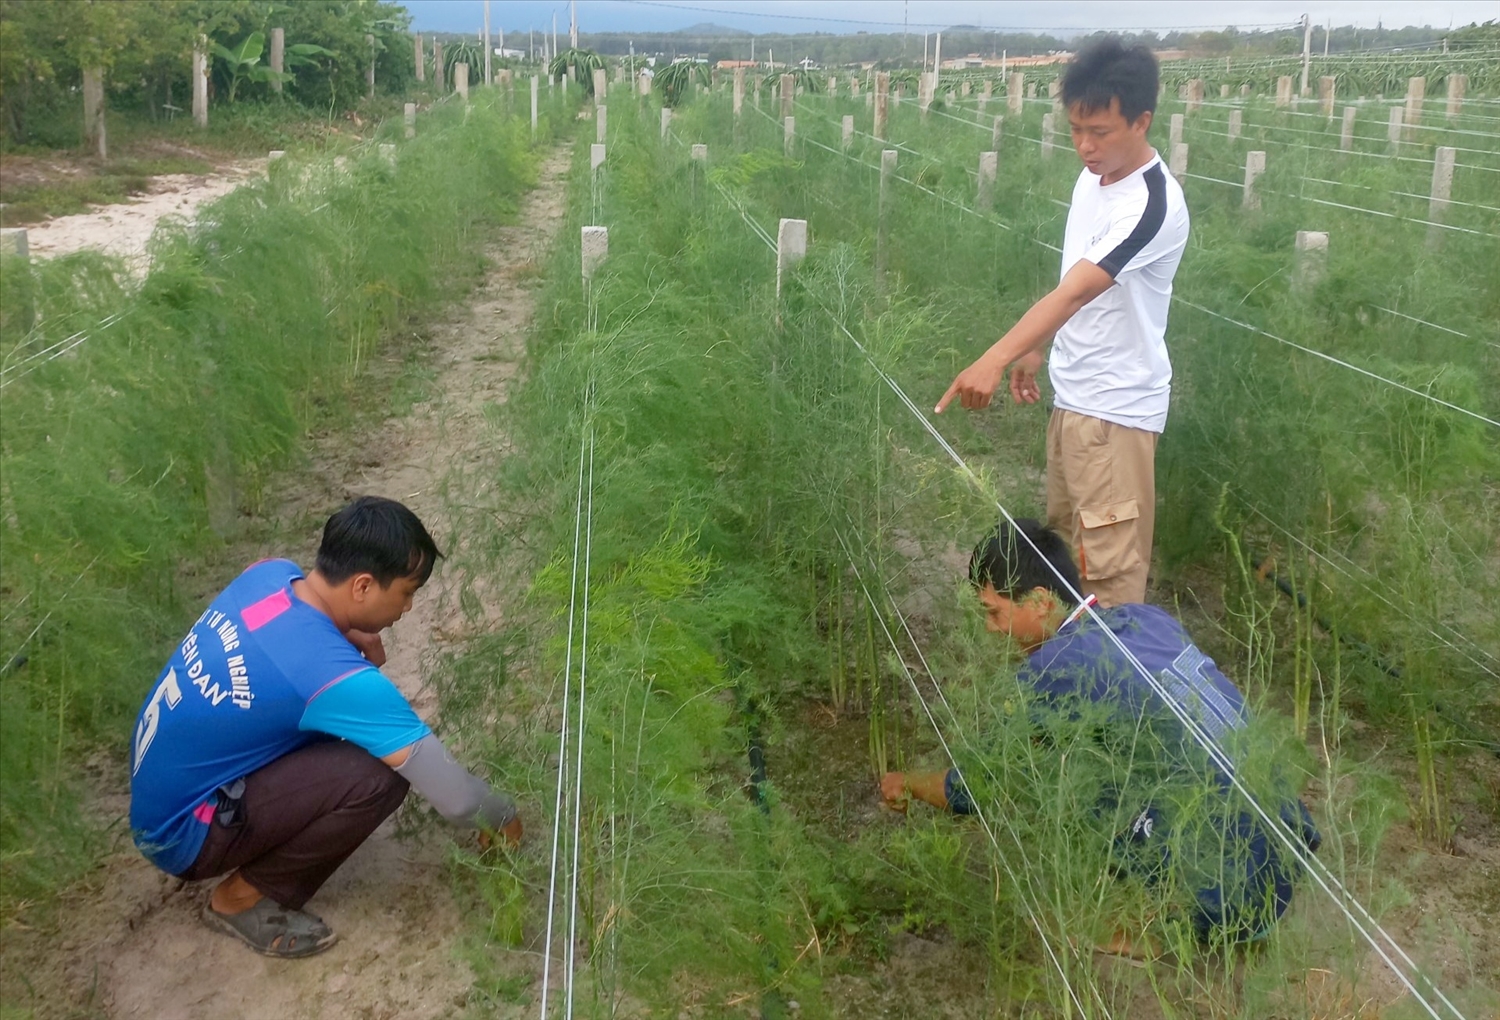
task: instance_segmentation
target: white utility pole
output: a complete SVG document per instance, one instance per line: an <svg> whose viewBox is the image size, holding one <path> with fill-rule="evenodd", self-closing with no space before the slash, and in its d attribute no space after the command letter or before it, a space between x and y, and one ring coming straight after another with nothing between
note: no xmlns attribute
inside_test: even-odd
<svg viewBox="0 0 1500 1020"><path fill-rule="evenodd" d="M1304 40L1301 79L1299 96L1308 96L1309 82L1311 26L1309 15L1304 14L1301 20L1304 31Z"/></svg>
<svg viewBox="0 0 1500 1020"><path fill-rule="evenodd" d="M570 0L570 46L575 49L579 47L576 11L576 0Z"/></svg>
<svg viewBox="0 0 1500 1020"><path fill-rule="evenodd" d="M492 67L492 60L493 48L491 42L490 0L484 0L483 10L484 18L484 82L487 86L493 84L494 77ZM503 44L503 31L502 33L502 46Z"/></svg>

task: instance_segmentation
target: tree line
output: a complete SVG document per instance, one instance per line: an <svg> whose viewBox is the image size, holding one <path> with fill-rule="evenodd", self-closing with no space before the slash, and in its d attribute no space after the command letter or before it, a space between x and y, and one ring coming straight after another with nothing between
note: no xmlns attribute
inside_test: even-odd
<svg viewBox="0 0 1500 1020"><path fill-rule="evenodd" d="M37 144L61 147L77 143L81 107L79 95L85 69L103 73L109 108L157 120L191 107L192 51L201 36L206 40L211 103L274 101L298 104L327 113L352 107L367 98L366 73L373 59L380 92L403 92L411 86L415 75L409 12L401 4L379 0L299 0L293 3L253 0L0 0L0 141L7 145ZM284 29L287 52L284 74L270 72L268 42L273 28Z"/></svg>

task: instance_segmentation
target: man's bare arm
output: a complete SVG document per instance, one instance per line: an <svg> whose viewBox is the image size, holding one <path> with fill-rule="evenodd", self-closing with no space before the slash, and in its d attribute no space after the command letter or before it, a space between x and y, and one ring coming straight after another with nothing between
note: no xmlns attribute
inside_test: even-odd
<svg viewBox="0 0 1500 1020"><path fill-rule="evenodd" d="M1007 333L957 376L936 406L935 413L941 413L956 395L964 408L975 409L987 407L1008 365L1043 346L1077 311L1112 287L1115 280L1108 272L1091 262L1080 260L1068 272L1057 287L1035 303Z"/></svg>

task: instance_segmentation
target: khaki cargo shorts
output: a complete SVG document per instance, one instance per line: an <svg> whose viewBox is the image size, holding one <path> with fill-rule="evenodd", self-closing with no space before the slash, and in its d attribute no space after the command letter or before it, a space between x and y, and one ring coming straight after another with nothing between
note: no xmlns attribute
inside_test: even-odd
<svg viewBox="0 0 1500 1020"><path fill-rule="evenodd" d="M1054 407L1049 420L1047 434L1047 517L1049 526L1068 539L1075 550L1085 593L1093 593L1105 606L1144 602L1152 548L1155 510L1154 463L1158 434Z"/></svg>

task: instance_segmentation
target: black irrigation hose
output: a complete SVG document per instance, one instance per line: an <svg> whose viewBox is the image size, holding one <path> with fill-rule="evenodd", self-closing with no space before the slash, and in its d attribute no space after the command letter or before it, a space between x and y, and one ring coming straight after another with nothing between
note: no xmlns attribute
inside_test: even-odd
<svg viewBox="0 0 1500 1020"><path fill-rule="evenodd" d="M760 731L760 713L755 700L747 697L741 701L741 711L745 716L752 798L764 817L770 819L770 805L766 795L768 779L765 756ZM770 987L763 994L761 1000L761 1020L783 1020L786 1015L786 1007L784 999L775 987ZM765 957L768 975L774 976L781 969L774 950L768 940Z"/></svg>
<svg viewBox="0 0 1500 1020"><path fill-rule="evenodd" d="M1321 614L1313 611L1311 618L1318 627L1351 649L1366 657L1383 672L1393 679L1400 680L1403 674L1401 668L1391 663L1371 644L1349 635ZM1464 718L1448 711L1441 703L1433 700L1432 705L1435 712L1446 721L1464 732L1469 741L1500 758L1500 739L1486 734ZM1310 605L1307 595L1295 588L1291 581L1275 572L1273 560L1268 557L1257 561L1255 568L1256 575L1272 582L1279 591L1293 599L1299 609L1308 609Z"/></svg>

